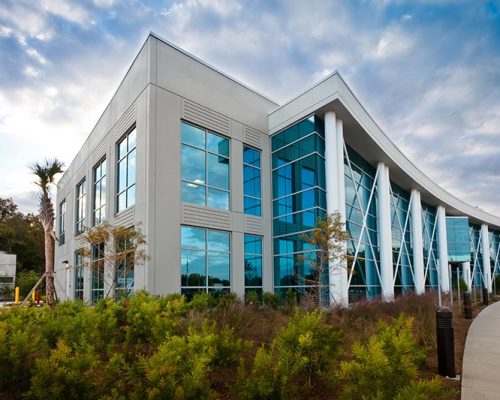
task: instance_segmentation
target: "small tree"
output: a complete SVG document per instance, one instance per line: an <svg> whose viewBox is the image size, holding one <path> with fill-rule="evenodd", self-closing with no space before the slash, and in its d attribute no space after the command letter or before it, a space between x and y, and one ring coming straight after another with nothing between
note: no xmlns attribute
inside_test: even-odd
<svg viewBox="0 0 500 400"><path fill-rule="evenodd" d="M86 228L83 236L85 241L88 245L82 250L84 258L88 261L84 264L92 269L97 268L102 269L104 280L104 286L109 288L103 297L106 298L113 292L116 298L128 297L134 285L130 283L130 276L133 276L135 268L142 266L149 258L144 248L147 243L141 229L137 227L112 226L106 222L96 227L92 228ZM93 252L94 246L104 246L104 252L100 256L98 261L94 263Z"/></svg>
<svg viewBox="0 0 500 400"><path fill-rule="evenodd" d="M323 291L325 288L329 290L330 282L326 282L331 271L339 271L346 268L346 242L349 238L348 234L345 230L345 225L339 212L335 211L334 213L326 214L323 218L319 218L316 224L316 228L312 231L301 235L302 239L307 243L316 248L316 252L312 256L302 256L301 262L308 263L312 266L313 273L303 277L307 285L311 285L312 289L308 294L309 299L316 305L323 308Z"/></svg>

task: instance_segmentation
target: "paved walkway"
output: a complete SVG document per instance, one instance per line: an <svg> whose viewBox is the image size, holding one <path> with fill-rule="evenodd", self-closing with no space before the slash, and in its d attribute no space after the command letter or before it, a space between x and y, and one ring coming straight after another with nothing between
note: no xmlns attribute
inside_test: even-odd
<svg viewBox="0 0 500 400"><path fill-rule="evenodd" d="M500 302L496 302L483 310L475 319L469 329L464 350L462 381L462 400L478 400L489 399L496 400L500 399Z"/></svg>

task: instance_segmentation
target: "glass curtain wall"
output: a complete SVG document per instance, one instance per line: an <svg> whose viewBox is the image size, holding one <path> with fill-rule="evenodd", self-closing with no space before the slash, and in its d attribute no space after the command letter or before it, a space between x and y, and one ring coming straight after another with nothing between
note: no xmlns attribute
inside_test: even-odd
<svg viewBox="0 0 500 400"><path fill-rule="evenodd" d="M469 235L469 222L467 217L446 217L447 238L448 256L448 262L469 262L471 254Z"/></svg>
<svg viewBox="0 0 500 400"><path fill-rule="evenodd" d="M391 183L391 214L392 236L393 263L395 282L395 295L407 293L414 288L413 251L411 236L410 194L394 183Z"/></svg>
<svg viewBox="0 0 500 400"><path fill-rule="evenodd" d="M500 231L489 231L490 243L490 259L491 269L492 273L491 274L495 291L498 290L495 279L495 277L500 275Z"/></svg>
<svg viewBox="0 0 500 400"><path fill-rule="evenodd" d="M117 144L117 175L117 213L135 204L135 192L136 170L136 129L135 128L123 137Z"/></svg>
<svg viewBox="0 0 500 400"><path fill-rule="evenodd" d="M438 274L437 265L438 254L437 250L438 246L437 221L437 213L436 208L422 202L422 217L423 239L424 265L425 284L427 288L434 289L438 289Z"/></svg>
<svg viewBox="0 0 500 400"><path fill-rule="evenodd" d="M273 216L274 254L274 278L275 292L279 294L285 293L290 289L300 294L306 293L308 287L318 286L317 269L316 248L307 243L303 236L314 228L318 219L324 217L326 212L324 138L323 122L317 116L310 116L272 137Z"/></svg>
<svg viewBox="0 0 500 400"><path fill-rule="evenodd" d="M472 286L479 288L484 287L483 280L483 256L482 251L481 230L481 226L473 224L469 224L469 233L471 254L470 256L471 262L471 266Z"/></svg>
<svg viewBox="0 0 500 400"><path fill-rule="evenodd" d="M381 290L378 264L379 262L379 252L377 232L376 191L375 177L376 169L368 163L352 149L347 146L347 154L344 154L344 161L346 204L346 230L350 237L347 243L347 253L348 271L350 275L349 300L354 301L365 298L372 298L381 294ZM362 223L366 217L366 224Z"/></svg>
<svg viewBox="0 0 500 400"><path fill-rule="evenodd" d="M92 220L93 226L99 225L101 223L105 221L106 215L106 159L104 159L96 165L93 170L93 190L92 213Z"/></svg>

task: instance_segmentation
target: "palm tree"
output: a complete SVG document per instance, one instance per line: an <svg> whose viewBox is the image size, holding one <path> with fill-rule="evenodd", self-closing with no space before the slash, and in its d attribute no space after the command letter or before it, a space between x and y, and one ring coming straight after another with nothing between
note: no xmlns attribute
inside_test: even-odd
<svg viewBox="0 0 500 400"><path fill-rule="evenodd" d="M45 266L46 288L46 298L47 304L52 308L55 304L54 260L55 239L54 228L54 221L55 217L54 208L50 195L51 186L55 183L55 179L56 175L63 172L64 163L56 159L48 160L47 158L44 163L34 163L28 167L37 178L36 185L41 189L40 197L39 216L44 229L45 249Z"/></svg>

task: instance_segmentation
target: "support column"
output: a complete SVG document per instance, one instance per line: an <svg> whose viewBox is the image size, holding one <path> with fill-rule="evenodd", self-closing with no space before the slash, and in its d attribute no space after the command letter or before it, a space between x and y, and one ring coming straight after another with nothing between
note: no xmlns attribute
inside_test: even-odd
<svg viewBox="0 0 500 400"><path fill-rule="evenodd" d="M464 262L463 264L462 262L463 278L464 282L465 282L467 287L467 291L471 291L472 289L471 283L471 279L470 262Z"/></svg>
<svg viewBox="0 0 500 400"><path fill-rule="evenodd" d="M377 214L378 232L380 256L380 269L381 281L382 297L384 301L392 301L394 298L394 279L392 245L391 211L390 202L390 191L389 168L383 163L378 163L377 188Z"/></svg>
<svg viewBox="0 0 500 400"><path fill-rule="evenodd" d="M412 234L413 244L412 242L413 250L413 261L414 275L415 293L418 295L423 294L425 290L424 259L423 246L422 210L420 192L414 188L412 191L411 218Z"/></svg>
<svg viewBox="0 0 500 400"><path fill-rule="evenodd" d="M447 239L446 226L446 214L444 206L438 206L437 210L438 236L438 240L439 270L438 279L441 291L446 293L450 291L449 284L448 257Z"/></svg>
<svg viewBox="0 0 500 400"><path fill-rule="evenodd" d="M338 210L344 223L346 220L345 191L344 172L344 150L343 127L342 120L337 119L335 112L329 111L324 115L325 135L325 167L327 212L330 214ZM329 281L330 305L338 304L344 306L348 306L348 287L347 264L346 259L340 265L336 265L333 260L329 266Z"/></svg>
<svg viewBox="0 0 500 400"><path fill-rule="evenodd" d="M484 224L481 227L482 254L483 267L484 285L488 290L489 293L492 293L492 281L491 272L490 249L490 245L488 225Z"/></svg>

